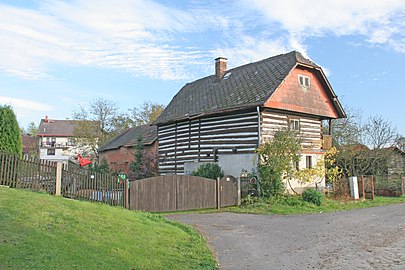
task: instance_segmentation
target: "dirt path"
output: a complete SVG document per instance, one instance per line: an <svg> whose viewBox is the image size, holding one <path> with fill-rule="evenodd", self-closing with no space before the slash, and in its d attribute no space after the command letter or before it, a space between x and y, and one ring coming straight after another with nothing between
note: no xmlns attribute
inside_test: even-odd
<svg viewBox="0 0 405 270"><path fill-rule="evenodd" d="M170 219L194 225L199 230L205 235L216 253L222 269L405 269L405 203L387 206L334 213L288 216L235 214L231 213L199 214L173 215L169 216Z"/></svg>

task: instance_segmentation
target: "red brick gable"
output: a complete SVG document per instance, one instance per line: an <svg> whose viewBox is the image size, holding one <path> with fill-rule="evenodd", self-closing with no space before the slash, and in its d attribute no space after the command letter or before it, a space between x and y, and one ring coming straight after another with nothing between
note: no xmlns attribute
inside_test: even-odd
<svg viewBox="0 0 405 270"><path fill-rule="evenodd" d="M304 68L296 67L290 73L279 87L266 102L264 106L266 107L314 115L329 118L339 118L338 113L334 107L331 100L328 96L323 84L317 75L312 71ZM310 77L310 87L307 88L300 85L298 79L299 75Z"/></svg>

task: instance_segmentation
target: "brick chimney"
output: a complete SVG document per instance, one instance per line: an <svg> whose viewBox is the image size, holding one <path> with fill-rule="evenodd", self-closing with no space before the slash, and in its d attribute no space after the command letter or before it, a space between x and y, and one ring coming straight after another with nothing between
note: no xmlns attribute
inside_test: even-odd
<svg viewBox="0 0 405 270"><path fill-rule="evenodd" d="M43 122L47 123L49 122L49 121L47 114L45 117L45 121Z"/></svg>
<svg viewBox="0 0 405 270"><path fill-rule="evenodd" d="M227 70L227 58L219 57L215 59L215 72L216 78L217 80L221 79L226 72Z"/></svg>

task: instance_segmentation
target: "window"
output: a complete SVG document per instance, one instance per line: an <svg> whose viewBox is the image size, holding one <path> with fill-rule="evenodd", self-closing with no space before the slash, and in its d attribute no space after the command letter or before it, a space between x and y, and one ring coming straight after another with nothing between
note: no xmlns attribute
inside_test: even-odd
<svg viewBox="0 0 405 270"><path fill-rule="evenodd" d="M53 137L51 139L51 145L53 148L56 144L56 139L57 138Z"/></svg>
<svg viewBox="0 0 405 270"><path fill-rule="evenodd" d="M74 146L75 144L75 139L73 138L68 138L68 142L67 145L70 146Z"/></svg>
<svg viewBox="0 0 405 270"><path fill-rule="evenodd" d="M310 78L308 76L298 75L298 80L300 85L304 87L310 87Z"/></svg>
<svg viewBox="0 0 405 270"><path fill-rule="evenodd" d="M46 139L46 145L50 145L50 138L48 136Z"/></svg>
<svg viewBox="0 0 405 270"><path fill-rule="evenodd" d="M295 167L296 171L299 171L299 163L301 162L297 161L295 163Z"/></svg>
<svg viewBox="0 0 405 270"><path fill-rule="evenodd" d="M308 169L312 168L312 156L306 156L306 168L310 168Z"/></svg>
<svg viewBox="0 0 405 270"><path fill-rule="evenodd" d="M55 149L47 149L47 155L55 155Z"/></svg>
<svg viewBox="0 0 405 270"><path fill-rule="evenodd" d="M300 121L297 119L291 119L290 122L290 130L293 131L299 131L300 129Z"/></svg>

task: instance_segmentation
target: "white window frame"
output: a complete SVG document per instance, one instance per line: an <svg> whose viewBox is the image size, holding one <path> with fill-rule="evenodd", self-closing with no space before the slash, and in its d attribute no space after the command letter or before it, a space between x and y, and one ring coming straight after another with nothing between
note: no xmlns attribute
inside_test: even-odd
<svg viewBox="0 0 405 270"><path fill-rule="evenodd" d="M313 159L311 155L307 156L306 157L306 168L309 169L313 168Z"/></svg>
<svg viewBox="0 0 405 270"><path fill-rule="evenodd" d="M308 88L310 87L310 77L299 74L298 77L298 81L300 86Z"/></svg>
<svg viewBox="0 0 405 270"><path fill-rule="evenodd" d="M300 130L300 120L295 118L291 119L289 119L289 130L294 131L295 131L299 132Z"/></svg>

